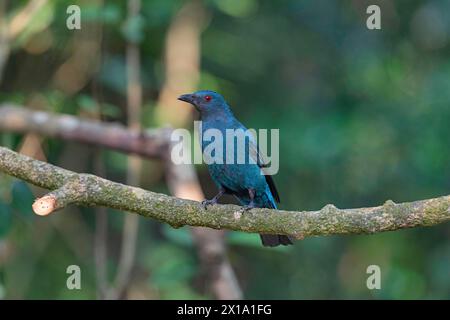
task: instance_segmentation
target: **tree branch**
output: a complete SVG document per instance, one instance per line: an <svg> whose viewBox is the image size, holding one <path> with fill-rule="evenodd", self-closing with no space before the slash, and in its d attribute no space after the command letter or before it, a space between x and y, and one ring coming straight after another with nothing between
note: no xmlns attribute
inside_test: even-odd
<svg viewBox="0 0 450 320"><path fill-rule="evenodd" d="M450 220L450 196L406 203L396 204L390 200L378 207L353 209L339 209L330 204L317 211L287 211L267 209L254 209L241 215L236 205L214 205L205 212L197 201L185 200L117 183L89 174L78 174L19 154L4 147L0 147L0 171L38 186L55 191L37 201L48 205L54 211L70 204L93 206L104 206L135 213L167 223L176 228L186 225L259 233L272 233L290 235L300 239L311 236L354 234L368 234L414 227L435 225ZM52 210L43 211L49 215Z"/></svg>
<svg viewBox="0 0 450 320"><path fill-rule="evenodd" d="M27 26L33 19L39 11L49 0L31 0L13 17L8 28L8 37L11 39L16 38Z"/></svg>
<svg viewBox="0 0 450 320"><path fill-rule="evenodd" d="M106 123L85 119L81 119L75 116L67 115L59 115L41 111L32 111L19 106L8 104L0 105L0 125L1 131L6 131L20 133L28 133L32 132L41 134L49 137L56 138L101 146L112 149L142 156L149 158L163 158L168 154L170 129L158 129L143 131L134 130L136 131L129 130L121 125L113 123Z"/></svg>
<svg viewBox="0 0 450 320"><path fill-rule="evenodd" d="M9 22L6 16L6 1L0 1L0 83L3 78L3 73L7 62L11 52L11 42L20 35L29 24L36 16L36 15L40 10L49 0L30 0Z"/></svg>

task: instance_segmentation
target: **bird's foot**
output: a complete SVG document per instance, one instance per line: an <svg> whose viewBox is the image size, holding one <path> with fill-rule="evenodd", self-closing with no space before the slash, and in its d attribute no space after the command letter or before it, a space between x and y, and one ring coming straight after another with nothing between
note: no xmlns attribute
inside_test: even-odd
<svg viewBox="0 0 450 320"><path fill-rule="evenodd" d="M246 212L256 207L255 206L253 203L249 203L251 204L241 207L242 208L238 211L242 214L245 212Z"/></svg>
<svg viewBox="0 0 450 320"><path fill-rule="evenodd" d="M214 199L214 198L210 200L206 199L201 202L201 205L204 210L208 210L207 209L208 206L217 204L217 199Z"/></svg>

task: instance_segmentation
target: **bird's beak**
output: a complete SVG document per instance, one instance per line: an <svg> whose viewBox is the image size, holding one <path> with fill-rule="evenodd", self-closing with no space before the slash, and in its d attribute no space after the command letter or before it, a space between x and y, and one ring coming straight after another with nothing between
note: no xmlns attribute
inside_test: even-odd
<svg viewBox="0 0 450 320"><path fill-rule="evenodd" d="M179 100L189 103L193 104L194 103L195 95L193 94L184 94L180 96L179 95L178 100Z"/></svg>

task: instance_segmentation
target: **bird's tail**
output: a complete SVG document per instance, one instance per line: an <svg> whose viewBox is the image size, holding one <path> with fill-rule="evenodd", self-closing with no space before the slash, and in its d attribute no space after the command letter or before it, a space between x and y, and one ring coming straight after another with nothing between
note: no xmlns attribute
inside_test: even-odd
<svg viewBox="0 0 450 320"><path fill-rule="evenodd" d="M263 246L269 247L273 247L281 245L292 245L294 241L293 238L285 235L260 234L260 236ZM277 207L274 199L271 192L267 192L266 194L265 205L262 207L277 209Z"/></svg>
<svg viewBox="0 0 450 320"><path fill-rule="evenodd" d="M293 240L291 237L283 235L260 234L260 236L263 246L274 247L280 245L291 245L293 244Z"/></svg>

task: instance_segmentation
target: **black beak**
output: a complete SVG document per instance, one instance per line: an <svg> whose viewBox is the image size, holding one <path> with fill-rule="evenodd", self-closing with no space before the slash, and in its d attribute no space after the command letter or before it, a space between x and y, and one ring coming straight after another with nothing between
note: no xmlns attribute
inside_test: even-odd
<svg viewBox="0 0 450 320"><path fill-rule="evenodd" d="M180 96L179 95L178 100L179 100L189 103L193 104L194 103L195 95L193 94L184 94Z"/></svg>

